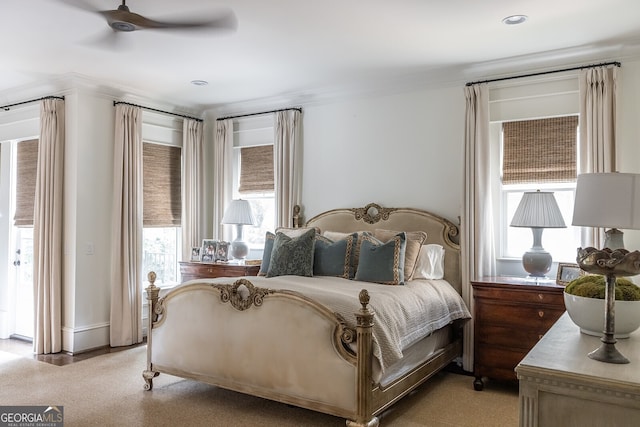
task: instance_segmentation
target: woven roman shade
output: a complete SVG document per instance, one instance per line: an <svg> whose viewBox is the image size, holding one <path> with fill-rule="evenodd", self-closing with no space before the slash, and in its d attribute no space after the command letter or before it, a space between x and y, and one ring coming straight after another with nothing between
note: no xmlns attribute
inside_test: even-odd
<svg viewBox="0 0 640 427"><path fill-rule="evenodd" d="M16 201L16 206L14 220L15 227L33 227L34 219L34 214L35 194L39 140L34 140L22 141L17 144Z"/></svg>
<svg viewBox="0 0 640 427"><path fill-rule="evenodd" d="M272 192L274 191L274 170L273 145L265 145L263 146L245 147L241 148L241 161L239 187L238 191L242 194Z"/></svg>
<svg viewBox="0 0 640 427"><path fill-rule="evenodd" d="M150 143L143 143L143 226L148 227L165 227L180 226L182 206L181 201L181 148Z"/></svg>
<svg viewBox="0 0 640 427"><path fill-rule="evenodd" d="M577 175L577 136L578 116L565 116L543 119L507 122L503 123L503 171L502 178L503 184L512 184L554 182L567 182L576 181Z"/></svg>

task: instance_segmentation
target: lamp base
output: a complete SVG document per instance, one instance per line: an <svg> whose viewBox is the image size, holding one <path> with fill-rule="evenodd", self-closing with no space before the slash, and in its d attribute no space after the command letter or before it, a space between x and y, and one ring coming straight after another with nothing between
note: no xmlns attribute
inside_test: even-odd
<svg viewBox="0 0 640 427"><path fill-rule="evenodd" d="M552 263L552 257L549 252L542 250L535 250L526 251L522 258L523 268L528 272L531 277L542 278L546 277L546 274L550 271Z"/></svg>
<svg viewBox="0 0 640 427"><path fill-rule="evenodd" d="M608 248L613 250L620 249L624 248L624 244L623 237L624 233L616 228L613 228L606 231L605 234L604 248Z"/></svg>
<svg viewBox="0 0 640 427"><path fill-rule="evenodd" d="M233 258L242 260L246 258L249 252L249 246L244 241L234 240L231 244L231 255Z"/></svg>

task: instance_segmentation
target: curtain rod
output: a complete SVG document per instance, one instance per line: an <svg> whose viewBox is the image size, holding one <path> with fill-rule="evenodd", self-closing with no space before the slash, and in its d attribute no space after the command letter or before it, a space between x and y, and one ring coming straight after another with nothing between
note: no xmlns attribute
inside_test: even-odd
<svg viewBox="0 0 640 427"><path fill-rule="evenodd" d="M518 75L500 78L491 79L480 81L470 82L466 83L466 86L470 86L475 84L486 83L520 78L536 76L568 71L572 71L603 66L613 65L617 67L621 66L620 62L614 61L616 62L607 62L603 63L580 66L555 70L546 71L527 74L522 75Z"/></svg>
<svg viewBox="0 0 640 427"><path fill-rule="evenodd" d="M127 105L137 107L151 111L162 113L179 117L191 119L199 122L203 122L203 119L186 115L161 110L149 107L147 107L135 104L122 101L114 101L113 103L114 107L119 104Z"/></svg>
<svg viewBox="0 0 640 427"><path fill-rule="evenodd" d="M0 109L2 109L5 111L9 111L11 107L25 104L39 101L47 99L59 99L63 100L66 98L63 96L46 96L40 98L24 101L7 105L3 106L0 107Z"/></svg>
<svg viewBox="0 0 640 427"><path fill-rule="evenodd" d="M216 119L216 121L220 121L222 120L239 118L252 116L259 115L274 113L284 111L294 110L298 111L302 114L302 108L296 107L298 108L289 108L260 112L244 114L232 116L223 117Z"/></svg>

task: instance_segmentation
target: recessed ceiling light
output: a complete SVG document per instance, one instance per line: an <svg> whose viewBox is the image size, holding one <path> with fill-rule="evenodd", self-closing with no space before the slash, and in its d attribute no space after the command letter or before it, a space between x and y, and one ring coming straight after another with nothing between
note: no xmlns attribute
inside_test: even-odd
<svg viewBox="0 0 640 427"><path fill-rule="evenodd" d="M529 18L525 15L510 15L512 16L505 17L502 21L504 24L509 25L516 25L524 23Z"/></svg>
<svg viewBox="0 0 640 427"><path fill-rule="evenodd" d="M204 80L193 80L192 79L191 84L198 86L204 86L208 85L208 82Z"/></svg>

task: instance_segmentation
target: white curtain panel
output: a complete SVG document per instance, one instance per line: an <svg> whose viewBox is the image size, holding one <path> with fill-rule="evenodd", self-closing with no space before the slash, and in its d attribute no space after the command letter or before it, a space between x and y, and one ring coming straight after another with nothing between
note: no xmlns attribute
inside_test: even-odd
<svg viewBox="0 0 640 427"><path fill-rule="evenodd" d="M232 198L233 168L233 119L216 120L214 143L214 197L213 220L214 239L225 240L224 227L221 223L224 215L225 207L228 206ZM230 235L225 239L230 240Z"/></svg>
<svg viewBox="0 0 640 427"><path fill-rule="evenodd" d="M63 250L62 234L63 228L63 172L65 133L65 105L62 99L45 99L41 101L40 118L40 135L37 164L34 211L34 262L33 271L35 314L35 324L33 348L35 354L46 354L60 352L62 348L61 315L61 305Z"/></svg>
<svg viewBox="0 0 640 427"><path fill-rule="evenodd" d="M203 214L202 202L204 198L204 173L203 166L204 158L203 125L201 121L190 119L184 119L183 128L182 167L182 261L189 261L191 256L191 247L200 246L202 241L204 225L202 222Z"/></svg>
<svg viewBox="0 0 640 427"><path fill-rule="evenodd" d="M299 164L300 146L300 124L301 112L296 110L277 111L275 117L274 156L275 190L276 206L276 227L291 227L293 223L293 207L299 203L300 197L299 193L300 189L299 180L300 168Z"/></svg>
<svg viewBox="0 0 640 427"><path fill-rule="evenodd" d="M496 272L495 250L493 242L492 200L490 189L490 169L491 158L490 153L488 87L485 83L465 87L466 108L464 150L464 178L463 207L461 229L462 274L462 296L473 314L474 310L471 281L485 276L493 276ZM473 350L474 342L472 321L464 326L464 341L463 368L468 371L473 371Z"/></svg>
<svg viewBox="0 0 640 427"><path fill-rule="evenodd" d="M618 67L612 66L581 69L579 80L580 99L579 140L579 173L602 173L615 172L615 161L617 82ZM582 247L601 247L604 242L604 228L582 228Z"/></svg>
<svg viewBox="0 0 640 427"><path fill-rule="evenodd" d="M143 163L142 146L142 113L139 107L119 103L115 108L114 166L113 172L114 192L113 197L112 224L111 283L110 343L113 347L131 345L142 341L142 259L143 201L142 168Z"/></svg>

